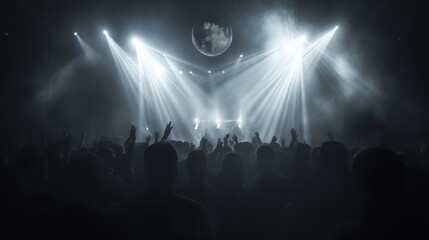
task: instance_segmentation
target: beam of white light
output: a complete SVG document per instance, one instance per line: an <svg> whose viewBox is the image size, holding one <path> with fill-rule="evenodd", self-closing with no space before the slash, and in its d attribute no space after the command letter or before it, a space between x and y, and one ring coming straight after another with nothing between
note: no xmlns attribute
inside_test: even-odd
<svg viewBox="0 0 429 240"><path fill-rule="evenodd" d="M99 56L91 46L85 41L76 33L75 35L84 53L86 60L91 61L95 61Z"/></svg>
<svg viewBox="0 0 429 240"><path fill-rule="evenodd" d="M286 133L293 127L299 129L302 137L306 137L310 135L309 131L307 107L305 90L307 77L318 63L320 56L326 48L335 31L331 31L316 40L308 43L305 36L297 38L291 42L292 47L289 52L285 53L283 46L277 48L273 47L270 51L262 52L261 54L248 57L239 65L244 69L234 80L229 82L219 91L221 95L219 98L224 100L222 104L234 108L241 108L246 115L247 120L260 128L259 131L263 132L269 141L270 136L279 134ZM238 99L233 96L240 96ZM234 89L232 92L228 89ZM226 71L230 71L227 67Z"/></svg>
<svg viewBox="0 0 429 240"><path fill-rule="evenodd" d="M140 73L137 65L134 60L129 57L125 52L110 36L106 34L107 42L118 70L120 79L124 89L127 93L127 99L131 106L133 108L137 109L136 114L138 116L131 116L132 120L137 120L137 124L140 129L143 129L143 126L148 126L147 122L142 119L144 117L142 116L143 102L141 101L142 95L142 88L141 83L139 78L141 73Z"/></svg>
<svg viewBox="0 0 429 240"><path fill-rule="evenodd" d="M219 100L215 105L206 101L206 95L196 80L197 75L190 70L191 77L183 73L181 69L197 69L201 72L207 71L196 66L171 56L166 57L162 52L144 44L136 44L137 58L137 63L131 58L106 34L107 40L116 64L120 72L121 80L130 92L129 97L135 101L142 102L140 115L145 116L141 124L156 129L162 128L164 124L172 119L188 119L189 127L181 127L172 132L172 137L178 139L187 137L198 128L199 122L193 122L188 118L196 113L208 116L207 109L217 109L221 106L226 106L230 109L240 111L242 114L237 122L238 128L242 127L241 117L245 117L247 122L252 122L266 137L268 141L271 136L288 132L293 127L298 128L302 137L309 136L307 107L305 90L312 72L319 61L337 28L334 29L312 42L308 42L304 35L292 41L294 46L291 54L285 54L281 45L248 56L239 58L240 64L235 60L230 63L207 72L228 72L227 76L234 74L234 78L227 82L220 83L213 97ZM216 118L216 129L221 127L220 118ZM193 106L188 108L183 106Z"/></svg>
<svg viewBox="0 0 429 240"><path fill-rule="evenodd" d="M108 36L108 34L107 30L103 30L103 34L107 36Z"/></svg>
<svg viewBox="0 0 429 240"><path fill-rule="evenodd" d="M76 32L74 32L74 35L77 36L79 34Z"/></svg>
<svg viewBox="0 0 429 240"><path fill-rule="evenodd" d="M164 57L164 54L157 50L144 44L139 44L136 48L137 52L138 66L140 73L142 71L141 80L144 84L142 89L144 97L143 101L146 103L143 115L151 117L146 118L149 125L153 125L159 128L163 125L157 126L159 123L163 124L173 119L187 119L204 107L201 103L202 95L200 90L191 79L184 75L180 74L181 70L178 70L174 62L175 57ZM192 135L192 124L188 127L182 126L172 133L172 137L178 139L183 139ZM192 108L188 108L185 106L192 106Z"/></svg>

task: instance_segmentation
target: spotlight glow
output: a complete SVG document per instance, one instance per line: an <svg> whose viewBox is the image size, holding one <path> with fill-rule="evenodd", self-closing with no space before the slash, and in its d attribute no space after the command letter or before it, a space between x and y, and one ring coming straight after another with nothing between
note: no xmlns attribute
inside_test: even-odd
<svg viewBox="0 0 429 240"><path fill-rule="evenodd" d="M308 124L309 118L306 108L306 85L311 83L314 70L326 57L325 50L337 27L318 39L307 41L304 35L298 38L276 41L274 47L245 57L247 61L241 62L243 54L239 54L239 58L214 72L170 56L163 58L163 52L145 44L136 45L137 60L127 53L103 30L117 67L120 73L121 82L126 88L130 102L139 109L133 117L140 126L151 126L151 129L160 129L165 122L179 119L194 122L172 132L172 138L179 139L186 139L192 136L196 142L201 136L196 137L195 130L199 128L200 122L198 118L191 119L197 113L205 119L213 119L211 128L227 128L229 122L234 122L236 127L241 128L244 118L267 136L272 136L281 132L286 132L293 127L299 130L301 136L310 136ZM215 90L217 94L213 94L214 99L210 99L195 78L204 77L199 74L206 71L210 74L227 73L234 74L234 78L226 81ZM243 113L249 113L258 112L258 116L250 114L238 114L237 120L221 120L221 115L226 116L230 114L229 109ZM286 44L289 54L283 54L282 43ZM228 109L218 109L215 114L208 112L221 106ZM179 75L186 75L186 71L193 76L184 77ZM196 69L196 75L190 70L179 69ZM288 109L288 111L278 111L278 109ZM263 121L261 115L270 122ZM193 106L188 108L182 106Z"/></svg>
<svg viewBox="0 0 429 240"><path fill-rule="evenodd" d="M103 34L107 36L108 34L107 30L103 30Z"/></svg>
<svg viewBox="0 0 429 240"><path fill-rule="evenodd" d="M221 122L219 118L217 119L216 120L216 128L219 129L221 124Z"/></svg>
<svg viewBox="0 0 429 240"><path fill-rule="evenodd" d="M132 38L132 42L134 45L138 45L139 44L139 40L135 37Z"/></svg>
<svg viewBox="0 0 429 240"><path fill-rule="evenodd" d="M74 32L74 35L77 36L78 35L77 32Z"/></svg>
<svg viewBox="0 0 429 240"><path fill-rule="evenodd" d="M339 27L337 26L335 26L336 31Z"/></svg>

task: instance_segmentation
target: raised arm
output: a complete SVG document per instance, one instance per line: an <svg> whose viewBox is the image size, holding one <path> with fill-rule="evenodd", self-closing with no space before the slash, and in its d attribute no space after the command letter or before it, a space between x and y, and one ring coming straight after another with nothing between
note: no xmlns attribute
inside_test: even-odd
<svg viewBox="0 0 429 240"><path fill-rule="evenodd" d="M171 131L173 128L171 122L171 120L167 125L164 131L164 133L161 139L161 143L162 141L166 141L167 140L169 135L170 135Z"/></svg>

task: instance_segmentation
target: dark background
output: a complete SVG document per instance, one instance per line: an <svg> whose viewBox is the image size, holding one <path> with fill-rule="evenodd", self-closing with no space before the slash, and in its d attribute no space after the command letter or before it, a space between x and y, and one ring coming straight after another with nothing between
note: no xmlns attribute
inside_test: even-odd
<svg viewBox="0 0 429 240"><path fill-rule="evenodd" d="M1 22L0 42L2 63L1 90L1 136L8 139L23 140L31 130L54 135L66 127L76 133L98 126L94 138L102 133L116 135L128 127L127 116L132 109L120 109L120 103L125 94L117 90L117 72L110 66L112 59L101 30L106 28L120 46L126 46L132 35L143 36L143 40L200 66L210 68L224 64L243 52L251 52L262 48L258 34L257 19L265 12L283 7L290 8L300 26L307 26L306 31L331 29L334 24L339 24L344 35L343 42L350 52L359 53L364 73L373 76L385 97L380 103L382 107L374 108L374 103L362 98L365 107L350 107L351 115L346 112L338 113L346 124L337 135L357 136L362 139L369 135L379 137L392 142L412 142L425 141L429 136L428 120L429 84L421 72L423 49L418 44L425 28L419 14L417 3L413 1L320 1L316 0L304 1L161 1L128 0L120 1L46 1L17 0L1 2ZM192 44L190 32L195 21L207 15L215 15L230 23L235 34L230 49L219 57L209 58L197 52ZM105 64L79 64L79 58L83 52L73 35L75 31L97 51ZM76 73L65 82L56 82L59 74L66 72L69 67ZM333 117L332 122L339 118Z"/></svg>

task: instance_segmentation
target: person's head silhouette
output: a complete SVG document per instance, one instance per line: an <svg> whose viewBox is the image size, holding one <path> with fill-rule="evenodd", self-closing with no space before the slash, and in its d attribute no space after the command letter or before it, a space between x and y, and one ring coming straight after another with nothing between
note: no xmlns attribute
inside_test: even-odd
<svg viewBox="0 0 429 240"><path fill-rule="evenodd" d="M400 200L400 195L404 179L404 168L399 158L391 151L381 148L368 148L357 153L354 159L351 173L352 181L357 190L363 198L365 203L387 205L392 202Z"/></svg>
<svg viewBox="0 0 429 240"><path fill-rule="evenodd" d="M276 156L275 152L270 146L264 145L260 147L259 147L256 153L256 157L258 165L263 172L270 171L272 171L274 169L276 160Z"/></svg>
<svg viewBox="0 0 429 240"><path fill-rule="evenodd" d="M164 142L152 144L144 153L144 172L147 180L150 187L154 189L165 190L171 190L173 180L176 176L177 172L177 163L178 159L176 150L174 148L171 144Z"/></svg>

